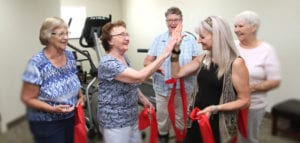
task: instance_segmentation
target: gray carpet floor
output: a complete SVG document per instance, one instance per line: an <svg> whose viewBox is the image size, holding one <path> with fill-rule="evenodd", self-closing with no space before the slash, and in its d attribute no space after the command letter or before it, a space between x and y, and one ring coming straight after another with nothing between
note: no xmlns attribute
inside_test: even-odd
<svg viewBox="0 0 300 143"><path fill-rule="evenodd" d="M25 119L21 121L18 124L11 128L6 132L0 134L0 143L33 143L33 141L31 133L28 127L28 123ZM300 143L300 141L295 138L279 132L278 135L274 136L271 135L271 121L270 117L266 116L263 121L261 128L260 143ZM89 139L88 143L102 143L101 138L100 140L97 136L92 139ZM148 136L149 138L149 128L142 132L146 132L146 138L144 139L144 143L148 143L149 141ZM281 121L280 126L289 126L285 122L287 121ZM172 139L171 139L170 143L175 142L174 138Z"/></svg>

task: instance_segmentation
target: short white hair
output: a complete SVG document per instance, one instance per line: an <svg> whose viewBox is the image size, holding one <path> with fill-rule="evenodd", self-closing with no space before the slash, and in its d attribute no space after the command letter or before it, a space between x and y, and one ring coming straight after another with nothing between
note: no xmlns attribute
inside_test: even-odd
<svg viewBox="0 0 300 143"><path fill-rule="evenodd" d="M237 15L236 15L235 19L235 23L242 20L246 21L249 25L257 27L256 28L256 30L257 32L260 26L260 20L259 16L255 12L247 10L248 11L244 11L240 13Z"/></svg>

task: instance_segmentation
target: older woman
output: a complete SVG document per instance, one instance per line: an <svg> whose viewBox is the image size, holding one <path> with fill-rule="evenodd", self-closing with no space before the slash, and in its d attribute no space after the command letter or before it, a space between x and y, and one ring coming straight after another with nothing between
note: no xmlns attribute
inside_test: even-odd
<svg viewBox="0 0 300 143"><path fill-rule="evenodd" d="M55 17L45 18L40 29L40 36L39 36L41 44L46 46L43 49L30 59L23 75L23 87L21 93L21 98L27 107L27 118L36 143L73 143L74 125L74 107L79 104L83 104L83 96L80 90L80 83L76 73L76 62L72 52L66 50L66 47L68 39L68 28L66 23L61 18Z"/></svg>
<svg viewBox="0 0 300 143"><path fill-rule="evenodd" d="M122 21L115 22L106 24L102 29L102 34L100 38L107 55L103 56L98 67L99 90L98 103L98 117L100 129L104 137L104 142L109 143L141 143L141 136L137 126L138 120L138 102L140 102L146 107L154 108L153 106L138 88L138 85L143 82L160 67L164 60L169 57L169 55L173 48L176 42L176 38L172 38L166 47L164 53L153 62L146 67L138 71L131 68L130 62L125 53L128 50L130 37L126 30L126 24Z"/></svg>
<svg viewBox="0 0 300 143"><path fill-rule="evenodd" d="M242 57L245 59L247 67L249 71L250 78L251 100L251 105L249 110L248 121L248 139L241 138L243 143L258 143L259 129L260 125L265 112L267 92L279 86L281 80L280 71L280 66L275 52L272 46L266 42L260 40L256 37L260 24L260 20L258 16L255 12L251 11L244 11L236 16L235 21L234 27L235 27L234 31L239 41L236 41L236 45Z"/></svg>
<svg viewBox="0 0 300 143"><path fill-rule="evenodd" d="M207 52L200 55L186 65L181 67L179 66L178 61L179 56L175 54L172 54L172 73L173 77L178 78L184 77L193 74L197 73L197 80L198 90L195 101L195 107L202 109L196 113L197 116L206 115L209 119L209 123L212 129L214 139L216 143L231 141L237 134L237 111L240 109L247 108L250 102L249 89L248 71L243 59L239 55L234 43L230 28L227 22L225 22L223 18L216 16L211 16L202 21L196 31L199 35L198 42L202 44L202 48ZM189 143L201 143L206 136L202 136L197 121L193 121L192 127L188 129L184 142ZM180 50L175 47L175 50Z"/></svg>

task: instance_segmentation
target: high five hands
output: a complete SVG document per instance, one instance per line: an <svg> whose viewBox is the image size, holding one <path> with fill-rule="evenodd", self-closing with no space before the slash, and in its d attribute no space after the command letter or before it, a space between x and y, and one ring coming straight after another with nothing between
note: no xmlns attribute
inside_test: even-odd
<svg viewBox="0 0 300 143"><path fill-rule="evenodd" d="M167 45L167 49L165 49L169 52L171 52L175 47L175 50L179 51L177 50L179 50L179 46L182 40L186 35L182 35L182 23L178 23L178 24L175 29L174 28L171 32L171 39Z"/></svg>
<svg viewBox="0 0 300 143"><path fill-rule="evenodd" d="M179 46L180 46L182 39L187 35L182 35L182 23L179 23L176 28L172 31L172 39L175 39L176 41L176 45L175 43L174 48L177 52L179 50Z"/></svg>
<svg viewBox="0 0 300 143"><path fill-rule="evenodd" d="M165 49L165 53L169 54L168 55L172 53L173 50L179 51L179 47L181 43L182 39L187 35L183 35L181 34L182 30L182 23L178 23L178 24L175 29L172 30L170 34L171 34L171 38L167 44L166 48ZM160 68L156 71L159 73L163 75L164 75L164 70L161 68Z"/></svg>

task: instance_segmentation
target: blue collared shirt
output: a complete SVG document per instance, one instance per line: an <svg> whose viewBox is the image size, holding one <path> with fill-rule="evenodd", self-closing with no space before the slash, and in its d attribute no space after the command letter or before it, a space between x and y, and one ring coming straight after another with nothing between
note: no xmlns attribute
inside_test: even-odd
<svg viewBox="0 0 300 143"><path fill-rule="evenodd" d="M196 40L194 37L187 33L182 33L187 36L185 36L182 41L180 47L181 52L179 56L179 64L182 66L192 61L192 58L197 56L199 55L200 49L196 42ZM164 62L161 67L164 71L164 76L159 73L154 73L152 77L153 82L153 86L155 93L160 95L167 96L169 91L172 87L172 85L169 85L165 84L165 81L171 78L171 64L170 57L164 61ZM166 46L171 37L169 34L169 32L165 32L157 37L156 38L148 52L148 55L156 57L158 57L163 53ZM194 85L195 76L184 77L186 92L190 94L192 90ZM177 85L177 89L179 89L179 82Z"/></svg>

